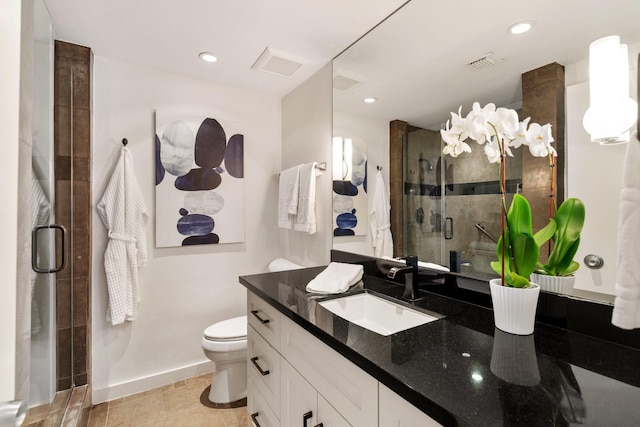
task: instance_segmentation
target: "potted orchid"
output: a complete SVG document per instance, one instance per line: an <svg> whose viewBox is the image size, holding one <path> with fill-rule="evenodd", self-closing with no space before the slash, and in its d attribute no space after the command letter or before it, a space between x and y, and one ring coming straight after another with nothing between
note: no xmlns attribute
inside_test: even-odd
<svg viewBox="0 0 640 427"><path fill-rule="evenodd" d="M526 198L518 194L514 196L508 209L506 202L506 174L505 164L507 156L514 156L511 150L527 145L532 155L538 157L555 156L555 149L550 145L553 141L550 125L529 124L529 118L520 122L515 110L495 107L491 102L482 108L477 101L465 118L461 115L461 107L457 113L451 113L451 118L441 132L442 138L446 144L442 153L456 157L466 152L471 152L471 147L464 141L473 140L484 147L484 151L490 163L500 163L500 189L502 209L502 233L498 241L496 249L498 260L492 263L492 269L502 276L489 282L494 308L494 318L497 327L506 332L522 335L527 335L533 332L537 301L540 289L538 285L530 282L529 278L539 264L540 246L550 239L556 231L556 222L552 220L541 230L534 234L532 224L531 208ZM512 309L516 304L518 309Z"/></svg>

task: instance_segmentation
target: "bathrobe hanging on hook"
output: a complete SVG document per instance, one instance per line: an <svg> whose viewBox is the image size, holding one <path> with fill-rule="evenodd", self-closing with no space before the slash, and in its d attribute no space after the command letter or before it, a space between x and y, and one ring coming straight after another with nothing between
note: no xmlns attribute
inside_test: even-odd
<svg viewBox="0 0 640 427"><path fill-rule="evenodd" d="M108 242L104 257L104 261L109 298L107 318L114 325L121 324L126 320L130 321L135 319L139 302L138 267L146 265L147 256L146 249L146 228L148 216L139 186L135 177L132 158L128 149L123 146L119 160L114 170L113 174L97 207L100 217L108 231Z"/></svg>

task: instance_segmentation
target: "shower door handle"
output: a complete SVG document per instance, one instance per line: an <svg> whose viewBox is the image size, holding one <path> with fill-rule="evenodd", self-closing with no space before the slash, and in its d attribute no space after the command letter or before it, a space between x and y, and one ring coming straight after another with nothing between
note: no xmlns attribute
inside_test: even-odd
<svg viewBox="0 0 640 427"><path fill-rule="evenodd" d="M453 218L451 217L446 217L445 222L445 226L444 237L447 241L453 239L454 234L453 227Z"/></svg>
<svg viewBox="0 0 640 427"><path fill-rule="evenodd" d="M32 231L32 269L37 273L42 273L47 274L60 272L66 267L66 230L62 225L54 224L50 224L48 225L42 225L34 227ZM56 262L56 267L51 269L47 268L41 268L38 264L38 239L39 231L45 229L60 230L61 253L61 257L59 266Z"/></svg>

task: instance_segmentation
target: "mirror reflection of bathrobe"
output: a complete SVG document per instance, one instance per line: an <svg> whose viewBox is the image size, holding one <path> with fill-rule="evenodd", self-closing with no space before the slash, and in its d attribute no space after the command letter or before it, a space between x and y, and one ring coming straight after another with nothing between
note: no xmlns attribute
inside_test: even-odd
<svg viewBox="0 0 640 427"><path fill-rule="evenodd" d="M101 200L97 207L99 215L108 231L109 240L106 248L104 261L109 297L109 301L107 313L107 321L111 321L113 325L122 324L125 320L130 321L135 319L139 302L138 267L146 265L147 256L146 249L146 236L145 232L148 216L139 186L135 177L132 158L128 149L123 147L117 164Z"/></svg>
<svg viewBox="0 0 640 427"><path fill-rule="evenodd" d="M390 204L389 199L383 179L382 172L378 169L376 176L374 195L370 212L370 225L372 237L372 241L374 250L374 256L379 257L389 257L393 256L393 241L390 229Z"/></svg>

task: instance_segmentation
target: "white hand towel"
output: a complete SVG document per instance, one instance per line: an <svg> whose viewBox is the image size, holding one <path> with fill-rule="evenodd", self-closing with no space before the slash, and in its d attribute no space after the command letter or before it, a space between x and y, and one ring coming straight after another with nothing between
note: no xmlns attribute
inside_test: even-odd
<svg viewBox="0 0 640 427"><path fill-rule="evenodd" d="M393 241L390 229L390 203L382 173L379 169L376 175L374 194L370 214L370 226L372 237L372 243L374 250L374 256L379 257L392 256L393 252Z"/></svg>
<svg viewBox="0 0 640 427"><path fill-rule="evenodd" d="M295 218L294 229L298 231L314 234L316 230L315 199L316 187L316 170L317 162L301 165L299 174L300 182L298 204L298 211Z"/></svg>
<svg viewBox="0 0 640 427"><path fill-rule="evenodd" d="M364 270L362 265L332 262L328 267L316 276L312 281L307 284L306 288L307 292L329 294L343 293L356 283L361 280Z"/></svg>
<svg viewBox="0 0 640 427"><path fill-rule="evenodd" d="M268 272L275 272L292 270L306 268L293 262L286 259L281 258L277 258L270 263L268 267Z"/></svg>
<svg viewBox="0 0 640 427"><path fill-rule="evenodd" d="M294 218L298 211L299 185L299 172L302 165L298 165L281 172L279 178L278 218L278 228L293 229Z"/></svg>
<svg viewBox="0 0 640 427"><path fill-rule="evenodd" d="M623 175L623 187L620 198L620 209L617 240L618 244L617 276L616 280L614 308L612 318L612 324L624 329L633 329L640 328L640 264L639 260L640 256L640 210L640 153L640 142L634 139L628 144Z"/></svg>

